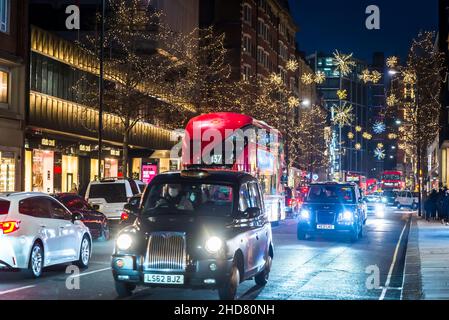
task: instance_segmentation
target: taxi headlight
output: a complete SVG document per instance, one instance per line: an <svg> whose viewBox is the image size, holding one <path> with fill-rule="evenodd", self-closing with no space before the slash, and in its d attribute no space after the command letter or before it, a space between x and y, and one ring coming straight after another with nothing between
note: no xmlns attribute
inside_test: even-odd
<svg viewBox="0 0 449 320"><path fill-rule="evenodd" d="M302 209L300 213L300 217L305 220L311 219L310 218L310 211L306 209Z"/></svg>
<svg viewBox="0 0 449 320"><path fill-rule="evenodd" d="M386 203L387 202L387 198L386 197L382 197L381 200L382 203Z"/></svg>
<svg viewBox="0 0 449 320"><path fill-rule="evenodd" d="M212 253L216 253L222 248L223 244L222 240L219 238L215 236L213 236L208 239L205 244L205 248L208 252Z"/></svg>
<svg viewBox="0 0 449 320"><path fill-rule="evenodd" d="M117 247L121 250L126 250L130 248L132 244L132 240L133 241L131 236L127 234L122 234L117 238L116 243Z"/></svg>
<svg viewBox="0 0 449 320"><path fill-rule="evenodd" d="M353 212L347 210L340 214L342 215L340 216L342 221L351 221L353 218Z"/></svg>

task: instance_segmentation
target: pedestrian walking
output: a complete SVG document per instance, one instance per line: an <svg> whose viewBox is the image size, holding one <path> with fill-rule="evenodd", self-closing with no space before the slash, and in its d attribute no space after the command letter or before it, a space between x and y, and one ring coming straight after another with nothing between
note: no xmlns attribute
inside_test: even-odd
<svg viewBox="0 0 449 320"><path fill-rule="evenodd" d="M444 193L442 209L441 223L444 224L449 225L449 191L445 187Z"/></svg>
<svg viewBox="0 0 449 320"><path fill-rule="evenodd" d="M429 221L435 218L436 214L437 207L436 207L438 195L436 190L434 189L433 189L425 203L426 211L426 220Z"/></svg>
<svg viewBox="0 0 449 320"><path fill-rule="evenodd" d="M440 188L437 194L436 203L436 210L437 216L436 214L434 218L435 220L440 219L444 215L443 210L443 202L445 195L445 191L441 188Z"/></svg>

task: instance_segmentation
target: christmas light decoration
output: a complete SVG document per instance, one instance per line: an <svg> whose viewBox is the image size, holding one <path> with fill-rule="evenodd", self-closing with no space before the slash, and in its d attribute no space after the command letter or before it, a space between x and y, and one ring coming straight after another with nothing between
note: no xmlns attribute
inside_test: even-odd
<svg viewBox="0 0 449 320"><path fill-rule="evenodd" d="M379 71L375 70L371 73L371 79L372 83L376 84L381 80L382 76L382 75Z"/></svg>
<svg viewBox="0 0 449 320"><path fill-rule="evenodd" d="M365 131L362 135L363 138L367 140L371 140L372 139L372 135L370 133L366 132Z"/></svg>
<svg viewBox="0 0 449 320"><path fill-rule="evenodd" d="M342 54L337 50L333 53L334 57L334 62L336 66L336 68L340 73L343 77L344 76L348 75L356 64L352 59L353 54L352 53L348 55L346 54Z"/></svg>
<svg viewBox="0 0 449 320"><path fill-rule="evenodd" d="M325 80L326 78L324 72L318 71L315 75L314 82L318 84L322 84Z"/></svg>
<svg viewBox="0 0 449 320"><path fill-rule="evenodd" d="M374 133L379 134L383 133L386 129L386 125L382 122L379 121L374 123L373 128Z"/></svg>
<svg viewBox="0 0 449 320"><path fill-rule="evenodd" d="M300 103L300 102L299 98L298 98L294 96L290 96L288 99L288 103L289 107L293 108L294 107L298 106Z"/></svg>
<svg viewBox="0 0 449 320"><path fill-rule="evenodd" d="M354 133L352 132L348 132L347 137L348 135L348 138L352 140L353 138L354 140Z"/></svg>
<svg viewBox="0 0 449 320"><path fill-rule="evenodd" d="M281 85L282 83L282 78L279 74L275 73L271 73L269 77L269 81L273 84L277 85Z"/></svg>
<svg viewBox="0 0 449 320"><path fill-rule="evenodd" d="M292 71L293 72L297 70L299 66L298 61L294 59L289 59L291 60L288 60L286 64L286 68L288 71Z"/></svg>
<svg viewBox="0 0 449 320"><path fill-rule="evenodd" d="M389 133L388 135L388 139L392 140L397 138L397 134L393 133Z"/></svg>
<svg viewBox="0 0 449 320"><path fill-rule="evenodd" d="M359 75L359 78L365 83L369 82L370 80L371 82L371 75L369 70L367 69L365 69L363 70L361 75Z"/></svg>
<svg viewBox="0 0 449 320"><path fill-rule="evenodd" d="M304 73L303 75L302 73L301 80L304 84L309 85L313 83L314 81L314 77L312 73Z"/></svg>
<svg viewBox="0 0 449 320"><path fill-rule="evenodd" d="M406 84L412 85L416 83L416 73L411 70L404 70L403 73L403 82Z"/></svg>
<svg viewBox="0 0 449 320"><path fill-rule="evenodd" d="M380 149L379 147L374 150L374 156L379 160L381 160L385 158L385 150L381 148Z"/></svg>
<svg viewBox="0 0 449 320"><path fill-rule="evenodd" d="M357 132L361 132L362 131L362 127L358 125L355 127L355 129Z"/></svg>
<svg viewBox="0 0 449 320"><path fill-rule="evenodd" d="M391 56L386 59L386 63L387 67L391 68L395 68L398 63L398 57L394 56Z"/></svg>
<svg viewBox="0 0 449 320"><path fill-rule="evenodd" d="M384 147L383 143L378 143L377 146L377 148L382 149Z"/></svg>
<svg viewBox="0 0 449 320"><path fill-rule="evenodd" d="M355 149L358 150L362 149L361 148L361 144L360 143L356 143L355 145Z"/></svg>
<svg viewBox="0 0 449 320"><path fill-rule="evenodd" d="M333 120L335 124L336 124L340 127L351 124L353 120L353 108L351 104L343 103L345 104L339 105L333 105L334 112L334 116Z"/></svg>
<svg viewBox="0 0 449 320"><path fill-rule="evenodd" d="M345 89L341 90L339 90L337 91L337 95L340 101L341 100L345 100L347 97L347 90Z"/></svg>
<svg viewBox="0 0 449 320"><path fill-rule="evenodd" d="M387 105L391 107L395 106L398 101L398 99L397 99L395 94L391 93L387 98L386 101Z"/></svg>

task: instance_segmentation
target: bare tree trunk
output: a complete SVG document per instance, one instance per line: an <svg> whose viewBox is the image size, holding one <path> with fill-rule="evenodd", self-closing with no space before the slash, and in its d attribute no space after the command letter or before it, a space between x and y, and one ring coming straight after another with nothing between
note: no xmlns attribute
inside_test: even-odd
<svg viewBox="0 0 449 320"><path fill-rule="evenodd" d="M130 118L126 119L125 128L123 138L123 143L122 148L123 146L122 166L122 171L124 179L128 178L128 151L129 143L130 119L128 119Z"/></svg>
<svg viewBox="0 0 449 320"><path fill-rule="evenodd" d="M417 152L418 156L417 162L418 180L418 192L418 216L421 216L422 214L421 201L422 203L422 185L421 168L422 164L421 157L421 146L419 143Z"/></svg>

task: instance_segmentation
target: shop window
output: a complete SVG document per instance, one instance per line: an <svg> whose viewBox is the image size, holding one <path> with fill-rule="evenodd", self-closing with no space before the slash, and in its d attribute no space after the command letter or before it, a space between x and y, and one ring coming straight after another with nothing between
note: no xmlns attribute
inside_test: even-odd
<svg viewBox="0 0 449 320"><path fill-rule="evenodd" d="M3 70L0 70L0 104L8 104L9 80L9 73Z"/></svg>
<svg viewBox="0 0 449 320"><path fill-rule="evenodd" d="M53 179L54 173L54 151L34 149L33 151L32 168L33 166L32 175L32 187L33 191L39 192L54 193L54 183Z"/></svg>
<svg viewBox="0 0 449 320"><path fill-rule="evenodd" d="M9 192L15 190L15 160L14 153L10 152L0 152L0 192Z"/></svg>

